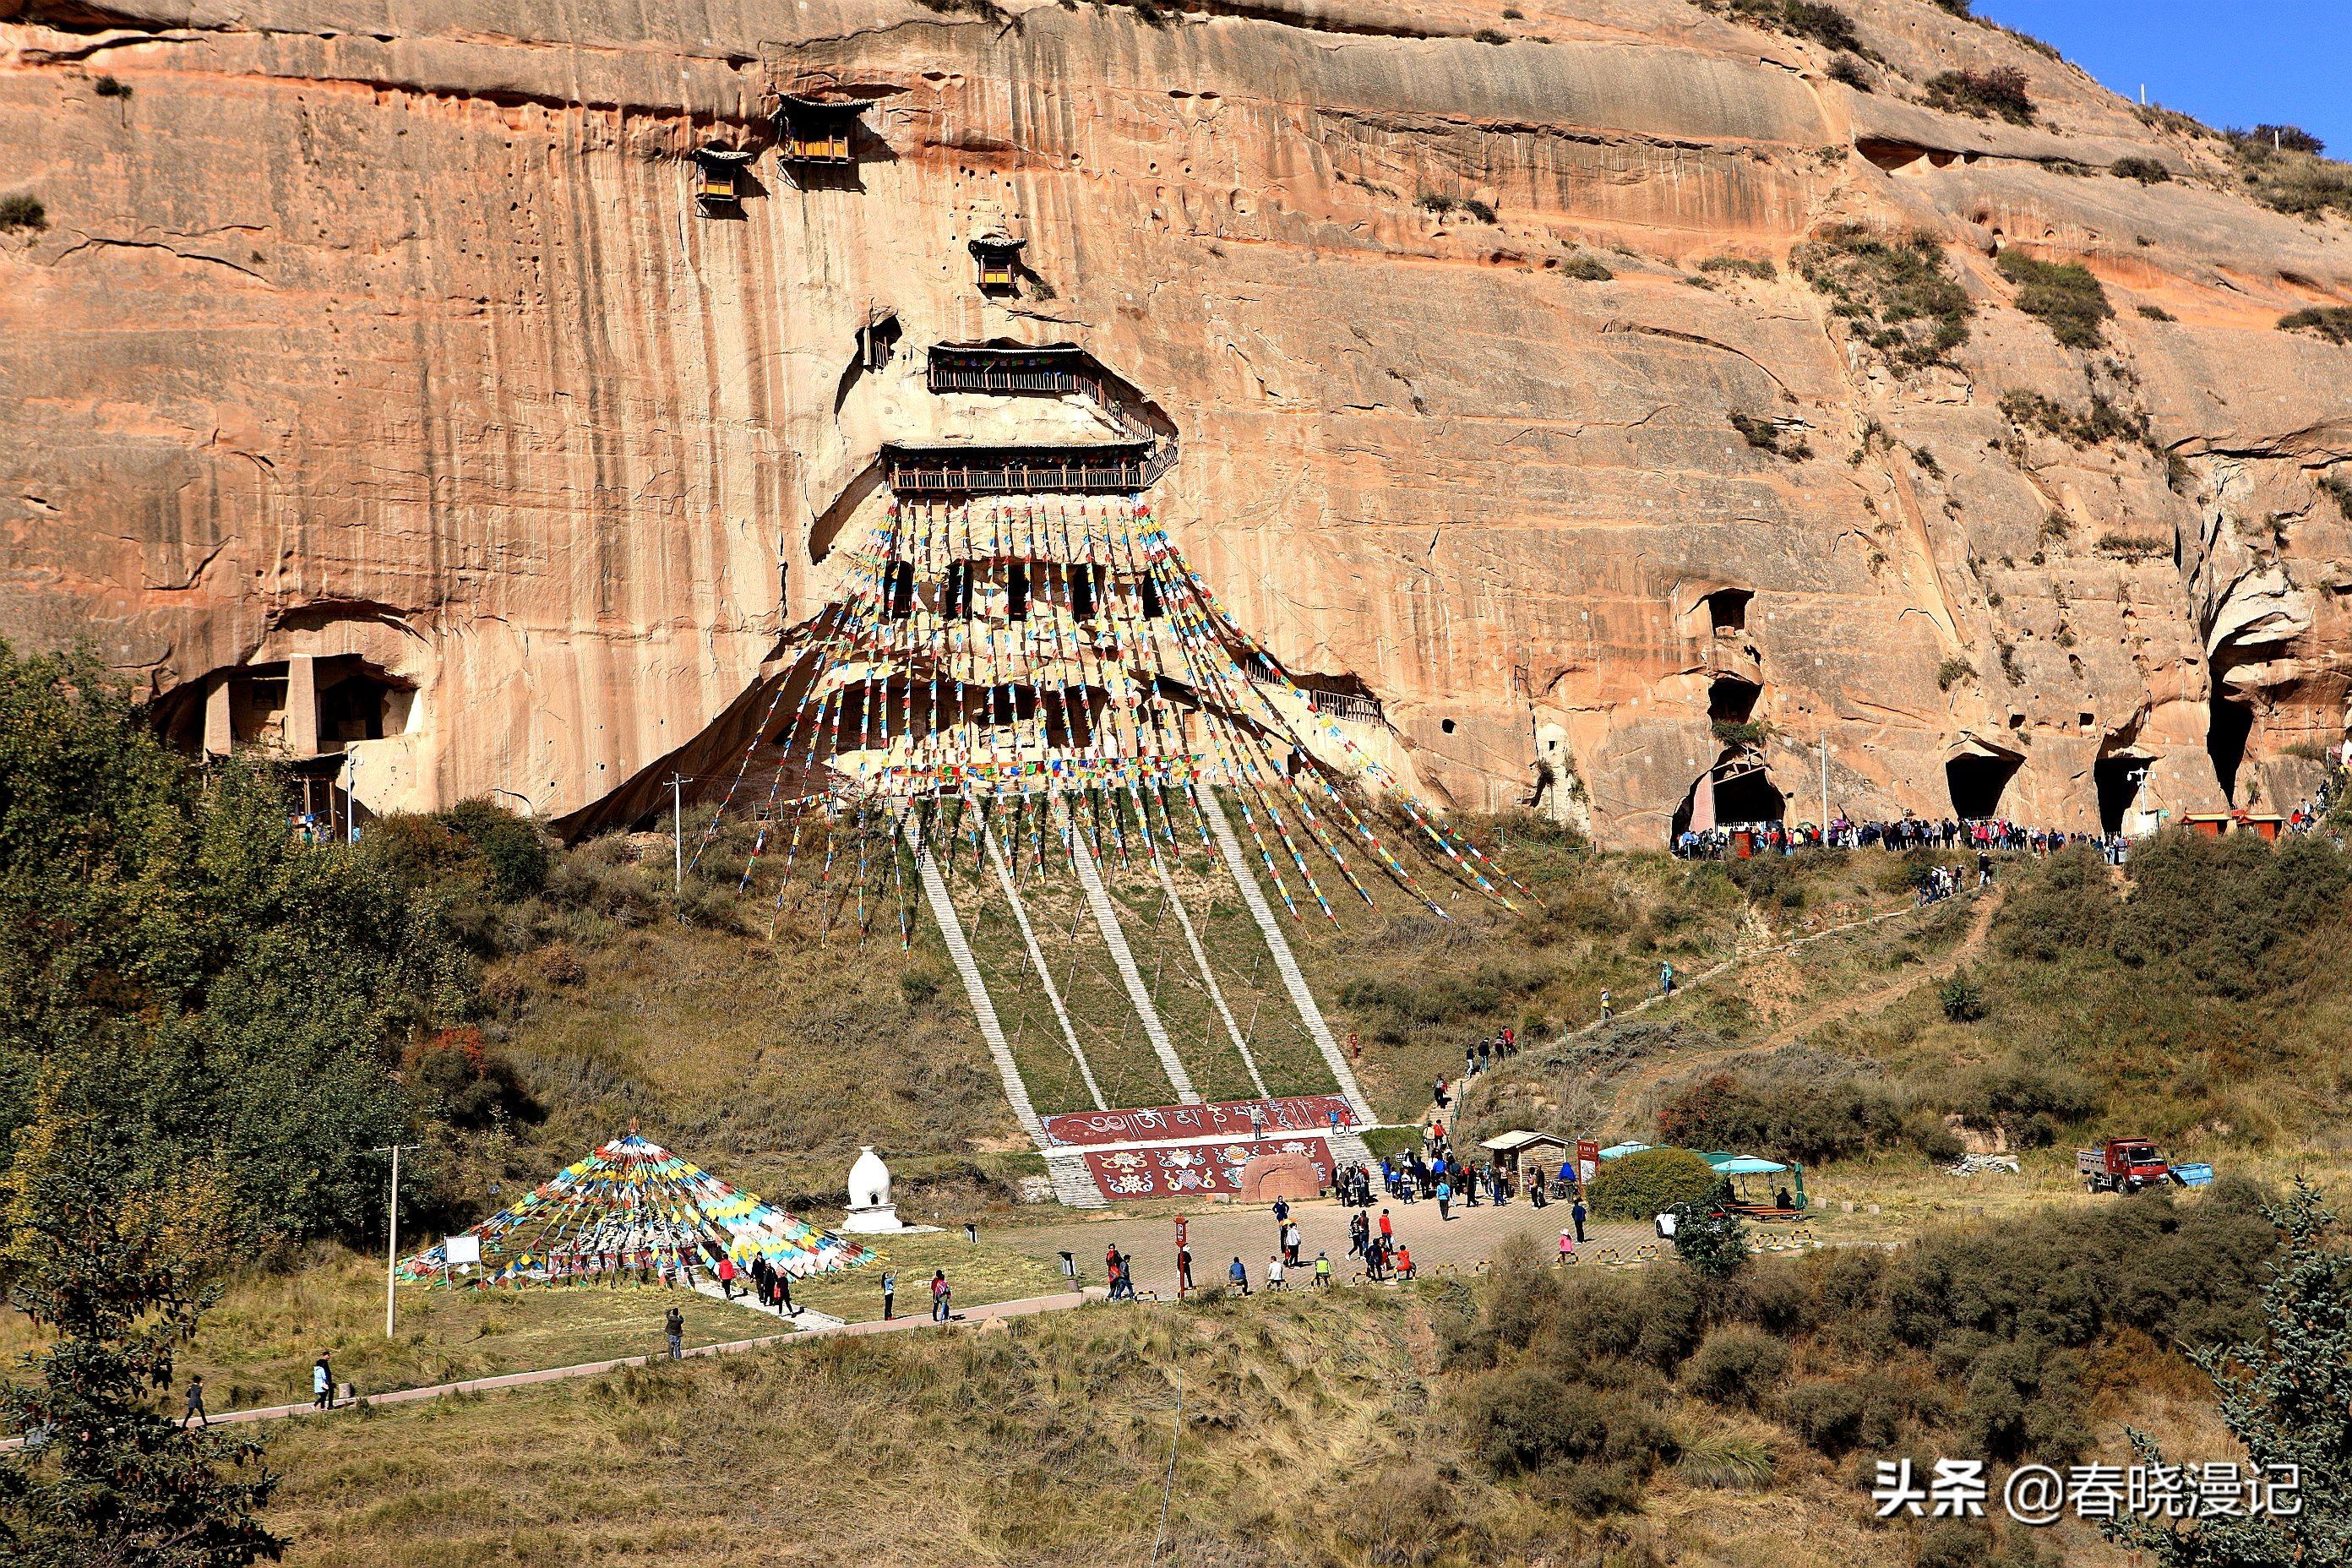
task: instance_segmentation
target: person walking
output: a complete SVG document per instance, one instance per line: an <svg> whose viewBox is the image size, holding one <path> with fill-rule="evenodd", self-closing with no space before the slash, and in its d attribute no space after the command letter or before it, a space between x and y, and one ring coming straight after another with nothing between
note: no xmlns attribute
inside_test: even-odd
<svg viewBox="0 0 2352 1568"><path fill-rule="evenodd" d="M1604 987L1600 994L1600 1017L1601 1021L1609 1021L1614 1016L1611 991Z"/></svg>
<svg viewBox="0 0 2352 1568"><path fill-rule="evenodd" d="M1292 1266L1297 1266L1299 1253L1303 1244L1303 1236L1297 1222L1294 1221L1287 1226L1283 1238L1286 1261Z"/></svg>
<svg viewBox="0 0 2352 1568"><path fill-rule="evenodd" d="M951 1320L951 1289L945 1278L943 1269L935 1268L934 1276L930 1285L933 1321L943 1324Z"/></svg>
<svg viewBox="0 0 2352 1568"><path fill-rule="evenodd" d="M894 1272L884 1271L881 1280L882 1300L882 1318L884 1321L893 1321L895 1316L895 1291L896 1280Z"/></svg>
<svg viewBox="0 0 2352 1568"><path fill-rule="evenodd" d="M667 1312L664 1324L668 1359L675 1362L682 1359L685 1327L681 1311L675 1306L671 1306Z"/></svg>
<svg viewBox="0 0 2352 1568"><path fill-rule="evenodd" d="M1450 1221L1450 1205L1453 1194L1452 1186L1441 1177L1436 1186L1434 1195L1440 1210L1441 1222Z"/></svg>
<svg viewBox="0 0 2352 1568"><path fill-rule="evenodd" d="M333 1409L333 1379L329 1355L322 1352L314 1364L313 1373L314 1409L325 1411Z"/></svg>
<svg viewBox="0 0 2352 1568"><path fill-rule="evenodd" d="M1660 983L1662 995L1669 995L1673 993L1675 985L1675 973L1671 961L1664 961L1661 965Z"/></svg>
<svg viewBox="0 0 2352 1568"><path fill-rule="evenodd" d="M1265 1280L1268 1290L1280 1290L1285 1289L1285 1262L1282 1253L1278 1251L1270 1258Z"/></svg>
<svg viewBox="0 0 2352 1568"><path fill-rule="evenodd" d="M1228 1273L1230 1288L1245 1296L1251 1295L1245 1267L1236 1254L1231 1261Z"/></svg>
<svg viewBox="0 0 2352 1568"><path fill-rule="evenodd" d="M1576 1255L1576 1242L1570 1231L1564 1228L1559 1235L1559 1263L1564 1265L1574 1263Z"/></svg>
<svg viewBox="0 0 2352 1568"><path fill-rule="evenodd" d="M717 1266L716 1274L722 1289L722 1299L731 1302L733 1287L738 1272L731 1256L722 1255Z"/></svg>
<svg viewBox="0 0 2352 1568"><path fill-rule="evenodd" d="M1580 1193L1571 1206L1571 1216L1576 1240L1581 1244L1585 1239L1585 1228L1588 1212Z"/></svg>
<svg viewBox="0 0 2352 1568"><path fill-rule="evenodd" d="M201 1373L192 1377L185 1393L185 1408L182 1428L185 1431L192 1423L208 1428L209 1421L205 1404L203 1379Z"/></svg>
<svg viewBox="0 0 2352 1568"><path fill-rule="evenodd" d="M1393 1227L1390 1210L1384 1205L1381 1211L1378 1226L1381 1240L1384 1247L1391 1243L1393 1237Z"/></svg>
<svg viewBox="0 0 2352 1568"><path fill-rule="evenodd" d="M785 1316L796 1316L800 1310L793 1301L791 1294L791 1274L788 1268L779 1268L776 1272L776 1284L779 1311Z"/></svg>

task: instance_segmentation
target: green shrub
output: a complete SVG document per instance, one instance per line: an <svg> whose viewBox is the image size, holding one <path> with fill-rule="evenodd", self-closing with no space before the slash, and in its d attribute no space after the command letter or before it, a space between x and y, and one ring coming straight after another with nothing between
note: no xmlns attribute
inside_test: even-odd
<svg viewBox="0 0 2352 1568"><path fill-rule="evenodd" d="M1614 276L1613 272L1597 258L1586 253L1580 253L1564 262L1559 269L1562 276L1572 280L1590 281L1611 281Z"/></svg>
<svg viewBox="0 0 2352 1568"><path fill-rule="evenodd" d="M93 81L93 90L96 96L102 98L120 99L128 99L133 95L131 87L110 75L100 75Z"/></svg>
<svg viewBox="0 0 2352 1568"><path fill-rule="evenodd" d="M2135 180L2145 185L2169 182L2172 177L2170 171L2162 163L2151 158L2135 155L2119 158L2110 165L2110 173L2119 178Z"/></svg>
<svg viewBox="0 0 2352 1568"><path fill-rule="evenodd" d="M2063 345L2084 349L2102 347L2104 338L2101 323L2114 315L2097 278L2079 263L2056 264L2040 261L2014 249L2004 249L1996 259L1997 269L2017 288L2016 308L2042 321Z"/></svg>
<svg viewBox="0 0 2352 1568"><path fill-rule="evenodd" d="M2110 532L2102 534L2096 542L2096 546L2101 552L2127 560L2153 559L2169 553L2172 548L2172 541L2155 535L2131 534Z"/></svg>
<svg viewBox="0 0 2352 1568"><path fill-rule="evenodd" d="M1479 29L1472 35L1474 40L1489 45L1504 45L1510 41L1507 35L1497 29L1490 27Z"/></svg>
<svg viewBox="0 0 2352 1568"><path fill-rule="evenodd" d="M1851 54L1841 54L1832 62L1827 73L1830 79L1860 92L1869 93L1874 90L1871 79L1862 61Z"/></svg>
<svg viewBox="0 0 2352 1568"><path fill-rule="evenodd" d="M1812 1447L1833 1458L1861 1447L1880 1450L1891 1447L1900 1435L1903 1414L1901 1406L1882 1384L1864 1384L1838 1380L1808 1379L1787 1388L1778 1403L1778 1416Z"/></svg>
<svg viewBox="0 0 2352 1568"><path fill-rule="evenodd" d="M2270 147L2276 151L2315 155L2324 153L2326 144L2320 138L2298 127L2288 124L2262 123L2257 125L2250 132L2232 132L2229 133L2235 139Z"/></svg>
<svg viewBox="0 0 2352 1568"><path fill-rule="evenodd" d="M1977 673L1969 660L1963 657L1956 655L1946 658L1940 662L1936 672L1936 678L1940 689L1948 691L1959 681L1975 679Z"/></svg>
<svg viewBox="0 0 2352 1568"><path fill-rule="evenodd" d="M1520 1366L1482 1374L1465 1393L1465 1427L1473 1435L1479 1460L1498 1476L1523 1474L1565 1464L1620 1469L1634 1479L1651 1472L1662 1456L1672 1457L1675 1443L1659 1417L1636 1398L1566 1380L1544 1369Z"/></svg>
<svg viewBox="0 0 2352 1568"><path fill-rule="evenodd" d="M44 205L33 195L19 193L0 197L0 231L21 229L37 231L47 227L47 217Z"/></svg>
<svg viewBox="0 0 2352 1568"><path fill-rule="evenodd" d="M1712 1330L1681 1371L1683 1384L1696 1396L1717 1405L1755 1406L1779 1387L1790 1361L1787 1348L1772 1336L1745 1327L1728 1326Z"/></svg>
<svg viewBox="0 0 2352 1568"><path fill-rule="evenodd" d="M1984 70L1948 70L1933 77L1926 84L1926 101L1932 107L1979 118L1996 116L2018 124L2032 123L2033 110L2024 72L2011 67L1998 67Z"/></svg>
<svg viewBox="0 0 2352 1568"><path fill-rule="evenodd" d="M1938 1001L1945 1016L1952 1022L1976 1022L1985 1017L1986 1006L1981 988L1964 968L1948 976L1938 987Z"/></svg>
<svg viewBox="0 0 2352 1568"><path fill-rule="evenodd" d="M2137 313L2146 320L2160 322L2171 322L2178 319L2161 307L2151 304L2142 304L2137 307Z"/></svg>
<svg viewBox="0 0 2352 1568"><path fill-rule="evenodd" d="M1833 301L1832 313L1853 322L1865 340L1898 365L1915 367L1938 363L1968 340L1974 306L1949 268L1938 240L1922 232L1894 239L1852 226L1837 226L1796 248L1791 262L1810 285Z"/></svg>
<svg viewBox="0 0 2352 1568"><path fill-rule="evenodd" d="M1747 258L1727 256L1717 256L1703 259L1696 264L1699 272L1730 274L1748 277L1766 281L1775 281L1779 276L1778 267L1769 258Z"/></svg>
<svg viewBox="0 0 2352 1568"><path fill-rule="evenodd" d="M1685 1202L1703 1200L1716 1189L1718 1180L1712 1168L1696 1153L1685 1149L1654 1148L1604 1162L1591 1188L1591 1209L1599 1217L1617 1219L1646 1219Z"/></svg>
<svg viewBox="0 0 2352 1568"><path fill-rule="evenodd" d="M1769 1080L1716 1073L1702 1078L1668 1098L1659 1110L1658 1136L1664 1142L1688 1148L1723 1149L1769 1154L1809 1163L1894 1146L1902 1138L1901 1109L1888 1090L1855 1079Z"/></svg>
<svg viewBox="0 0 2352 1568"><path fill-rule="evenodd" d="M2340 345L2352 346L2352 307L2305 308L2282 317L2277 323L2279 330L2310 331Z"/></svg>
<svg viewBox="0 0 2352 1568"><path fill-rule="evenodd" d="M1713 1200L1687 1202L1675 1205L1673 1243L1677 1258L1697 1274L1718 1286L1738 1273L1748 1263L1745 1222L1738 1213L1717 1208Z"/></svg>

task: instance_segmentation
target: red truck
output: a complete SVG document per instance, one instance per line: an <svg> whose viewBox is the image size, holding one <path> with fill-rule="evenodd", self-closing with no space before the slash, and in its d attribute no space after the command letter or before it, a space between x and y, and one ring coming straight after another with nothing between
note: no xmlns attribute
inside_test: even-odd
<svg viewBox="0 0 2352 1568"><path fill-rule="evenodd" d="M2178 1180L2170 1162L2147 1140L2140 1138L2111 1138L2097 1148L2077 1150L2077 1168L2089 1192L2132 1192Z"/></svg>

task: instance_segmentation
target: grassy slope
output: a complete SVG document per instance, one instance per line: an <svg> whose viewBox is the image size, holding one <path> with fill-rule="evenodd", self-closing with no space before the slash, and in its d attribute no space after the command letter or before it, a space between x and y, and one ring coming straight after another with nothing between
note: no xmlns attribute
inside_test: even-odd
<svg viewBox="0 0 2352 1568"><path fill-rule="evenodd" d="M1185 1410L1169 1513L1173 1561L1193 1563L1359 1562L1376 1550L1451 1542L1441 1556L1384 1561L1522 1562L1550 1556L1584 1525L1532 1489L1494 1486L1454 1463L1432 1392L1442 1289L1140 1311L1093 1308L974 1334L827 1342L457 1405L288 1430L273 1451L289 1475L277 1515L297 1542L289 1562L321 1564L573 1563L700 1563L736 1560L747 1546L776 1563L1076 1564L1148 1558L1158 1521L1181 1372ZM1874 1560L1851 1499L1718 1492L1665 1480L1650 1518L1615 1531L1677 1547L1685 1562L1857 1564ZM1677 1411L1695 1426L1716 1415Z"/></svg>

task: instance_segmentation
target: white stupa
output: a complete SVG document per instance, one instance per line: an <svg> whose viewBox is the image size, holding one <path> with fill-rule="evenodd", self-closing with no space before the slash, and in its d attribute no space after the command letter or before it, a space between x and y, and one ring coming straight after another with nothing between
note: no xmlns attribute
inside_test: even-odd
<svg viewBox="0 0 2352 1568"><path fill-rule="evenodd" d="M847 1179L848 1206L841 1229L850 1234L880 1234L899 1232L906 1228L898 1216L891 1197L891 1176L885 1163L870 1146L861 1146L861 1154L854 1163Z"/></svg>

